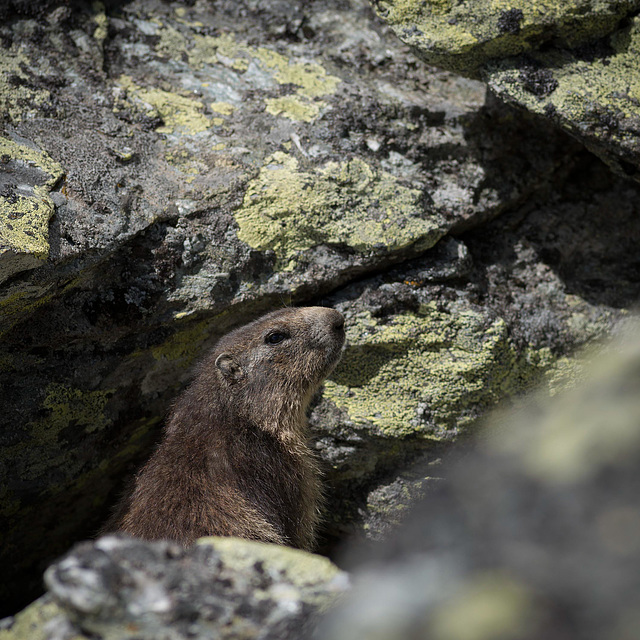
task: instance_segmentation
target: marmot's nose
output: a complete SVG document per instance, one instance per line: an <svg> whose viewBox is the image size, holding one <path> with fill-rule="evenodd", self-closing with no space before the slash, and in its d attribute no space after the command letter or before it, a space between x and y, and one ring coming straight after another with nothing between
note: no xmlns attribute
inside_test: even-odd
<svg viewBox="0 0 640 640"><path fill-rule="evenodd" d="M339 332L344 331L344 316L339 312L335 310L330 310L332 311L331 318L331 326L334 331Z"/></svg>

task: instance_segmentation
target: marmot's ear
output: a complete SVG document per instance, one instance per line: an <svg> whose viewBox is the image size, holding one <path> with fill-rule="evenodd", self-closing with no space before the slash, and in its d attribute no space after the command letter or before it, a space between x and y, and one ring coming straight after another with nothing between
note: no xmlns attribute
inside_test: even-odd
<svg viewBox="0 0 640 640"><path fill-rule="evenodd" d="M238 362L234 359L232 355L227 353L221 353L216 359L215 364L227 381L231 383L235 383L244 377L243 371Z"/></svg>

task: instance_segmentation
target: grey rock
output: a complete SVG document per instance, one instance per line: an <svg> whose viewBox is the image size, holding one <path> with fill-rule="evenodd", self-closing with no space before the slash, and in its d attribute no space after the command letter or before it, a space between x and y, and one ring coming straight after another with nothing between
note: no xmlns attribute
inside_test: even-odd
<svg viewBox="0 0 640 640"><path fill-rule="evenodd" d="M155 0L129 2L83 5L72 12L68 3L46 3L36 9L15 1L16 19L0 25L0 113L8 182L26 169L23 146L38 152L28 171L34 191L49 180L43 193L24 196L42 207L40 250L27 244L31 227L0 258L6 268L0 288L0 385L2 390L0 537L8 585L0 598L9 609L37 593L44 565L67 548L70 540L93 535L130 475L157 439L168 404L187 381L191 366L226 331L282 304L313 302L345 283L419 255L450 231L473 227L524 201L549 181L572 151L565 138L541 131L509 110L486 101L483 84L415 66L414 58L377 19L363 0L346 3L319 0L294 9L282 3L227 2L174 7ZM2 243L16 210L10 191L0 193ZM446 273L434 264L428 277L448 278L469 268L462 257Z"/></svg>
<svg viewBox="0 0 640 640"><path fill-rule="evenodd" d="M52 626L59 628L68 623L100 640L119 640L132 639L166 640L218 638L297 638L303 636L320 612L328 608L349 586L348 578L326 559L292 549L236 539L207 539L188 550L163 542L152 543L111 536L79 545L47 570L45 579L50 595L62 614Z"/></svg>
<svg viewBox="0 0 640 640"><path fill-rule="evenodd" d="M400 2L384 0L374 3L379 14L388 21L396 34L427 62L487 82L490 89L507 102L518 105L555 123L574 136L600 157L620 175L640 181L640 110L638 106L638 86L637 62L640 49L640 24L637 14L639 3L635 0L610 2L598 0L549 0L534 4L518 0L507 6L496 2L478 3Z"/></svg>
<svg viewBox="0 0 640 640"><path fill-rule="evenodd" d="M544 391L517 409L494 415L482 437L442 470L446 479L430 492L400 532L354 575L355 589L341 608L328 616L315 637L325 640L429 637L438 640L453 638L632 638L637 635L640 556L637 534L640 517L639 486L640 434L640 331L636 320L633 332L598 359L587 358L581 384L552 398Z"/></svg>

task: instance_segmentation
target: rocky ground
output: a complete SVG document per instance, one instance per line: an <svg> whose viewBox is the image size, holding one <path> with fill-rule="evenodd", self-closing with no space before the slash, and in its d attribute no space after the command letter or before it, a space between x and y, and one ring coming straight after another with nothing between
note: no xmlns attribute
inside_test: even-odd
<svg viewBox="0 0 640 640"><path fill-rule="evenodd" d="M426 58L474 78L428 66L413 55L423 45L407 36L424 30L424 14L401 15L387 3L375 5L390 27L362 0L319 0L297 4L281 2L64 2L26 3L16 0L5 8L0 36L0 382L2 390L0 476L0 552L6 577L1 599L8 613L38 595L43 568L78 540L93 536L135 468L158 439L168 404L188 380L192 364L228 329L284 304L327 304L346 315L348 341L343 360L314 404L310 420L326 473L328 506L321 550L329 554L345 537L385 538L415 500L439 486L452 441L471 433L487 410L542 382L551 396L582 375L573 354L624 327L640 296L640 187L632 180L637 162L634 115L617 106L610 124L577 131L554 101L563 90L558 70L548 79L543 56L574 56L590 41L603 83L633 52L634 2L618 2L602 21L586 21L581 42L556 37L550 50L530 14L493 12L504 39L482 47L491 54L477 71ZM523 54L539 57L531 72L507 65ZM549 10L560 35L576 26ZM617 175L561 128L596 149ZM627 93L614 91L617 100L633 105L633 78ZM506 101L530 108L531 113L496 99L481 80ZM522 100L504 88L526 85ZM514 46L526 34L527 51ZM567 75L579 62L559 66Z"/></svg>

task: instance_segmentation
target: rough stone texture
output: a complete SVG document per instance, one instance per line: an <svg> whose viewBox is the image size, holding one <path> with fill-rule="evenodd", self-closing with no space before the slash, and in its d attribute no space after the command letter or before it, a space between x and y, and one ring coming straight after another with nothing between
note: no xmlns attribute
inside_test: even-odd
<svg viewBox="0 0 640 640"><path fill-rule="evenodd" d="M49 590L46 597L33 605L0 634L2 640L36 639L38 635L24 635L33 631L50 640L56 637L83 638L82 631L97 640L164 640L226 638L244 638L279 639L301 637L321 612L325 611L349 586L348 576L325 558L289 548L237 539L203 539L188 551L168 543L151 543L109 536L92 543L80 544L48 569L44 577Z"/></svg>
<svg viewBox="0 0 640 640"><path fill-rule="evenodd" d="M280 304L316 300L344 282L420 254L450 230L474 226L523 201L560 169L569 151L565 139L540 130L496 104L485 104L484 88L478 83L423 68L360 0L349 3L319 1L292 8L288 3L197 3L183 6L139 0L109 4L49 3L30 9L14 2L18 17L0 26L0 95L3 148L0 237L14 233L0 260L5 280L0 289L0 385L3 389L0 472L2 480L0 544L9 575L38 589L40 569L75 538L93 534L129 474L157 439L164 413L199 355L228 329ZM0 598L8 608L22 588L14 587Z"/></svg>
<svg viewBox="0 0 640 640"><path fill-rule="evenodd" d="M469 76L481 77L483 65L493 60L529 52L551 42L556 46L572 48L585 44L608 34L628 15L640 8L639 0L538 0L532 3L525 0L491 0L481 3L465 0L458 2L451 0L373 0L376 10L392 27L395 33L415 50L426 62Z"/></svg>
<svg viewBox="0 0 640 640"><path fill-rule="evenodd" d="M0 107L3 145L0 238L19 220L39 222L39 249L25 232L0 256L7 277L0 286L0 558L4 575L0 602L11 610L38 593L42 569L74 541L94 534L129 476L157 441L167 406L187 381L192 364L225 331L283 303L333 304L347 314L351 339L344 361L311 416L328 479L327 549L347 531L359 530L379 538L431 482L451 441L471 429L485 409L546 375L552 388L571 373L570 356L576 347L611 332L638 298L638 189L615 179L565 135L486 96L483 84L423 66L361 0L306 2L187 2L40 3L36 8L14 0L18 17L0 25Z"/></svg>
<svg viewBox="0 0 640 640"><path fill-rule="evenodd" d="M28 145L0 139L0 162L3 170L0 176L0 219L3 223L0 229L0 283L18 272L40 266L49 256L48 228L54 209L54 204L48 193L62 177L62 168L44 153Z"/></svg>
<svg viewBox="0 0 640 640"><path fill-rule="evenodd" d="M570 133L599 155L619 174L640 180L640 80L637 69L640 52L640 3L636 1L564 0L549 0L537 2L465 2L396 0L375 2L378 13L388 21L397 35L427 62L485 81L494 92L507 102L516 104L549 119Z"/></svg>
<svg viewBox="0 0 640 640"><path fill-rule="evenodd" d="M392 521L442 473L437 466L448 451L447 443L472 430L478 417L495 404L542 380L553 393L577 378L571 355L576 348L602 338L629 314L624 310L635 306L640 295L640 265L635 258L640 237L637 187L617 178L585 152L577 160L566 184L549 199L534 203L455 239L444 240L423 257L339 290L326 300L346 315L348 340L344 356L332 378L326 383L322 401L312 410L311 421L317 429L317 447L326 463L329 489L328 531L337 540L356 523L373 538L385 529L383 509ZM405 477L397 471L417 458L417 469ZM626 256L620 264L610 258L613 254Z"/></svg>
<svg viewBox="0 0 640 640"><path fill-rule="evenodd" d="M341 608L329 615L316 639L329 640L396 638L460 639L609 638L636 638L639 630L640 550L637 533L640 520L640 336L637 324L634 337L593 362L580 385L551 399L546 392L516 411L505 412L493 418L485 436L448 468L447 479L423 501L391 545L377 549L377 558L354 576L354 589Z"/></svg>
<svg viewBox="0 0 640 640"><path fill-rule="evenodd" d="M489 65L485 77L491 90L505 100L548 118L573 135L601 157L618 173L640 181L640 75L637 70L640 57L640 17L636 16L628 21L623 28L616 31L603 40L576 49L534 53L527 59L517 59Z"/></svg>

